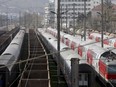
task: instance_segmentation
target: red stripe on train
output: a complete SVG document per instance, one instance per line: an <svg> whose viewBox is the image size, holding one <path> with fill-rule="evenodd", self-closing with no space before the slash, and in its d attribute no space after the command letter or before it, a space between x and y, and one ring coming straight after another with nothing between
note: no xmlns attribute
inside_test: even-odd
<svg viewBox="0 0 116 87"><path fill-rule="evenodd" d="M116 42L114 42L114 47L116 47Z"/></svg>
<svg viewBox="0 0 116 87"><path fill-rule="evenodd" d="M116 79L116 74L110 74L106 73L105 76L106 79Z"/></svg>

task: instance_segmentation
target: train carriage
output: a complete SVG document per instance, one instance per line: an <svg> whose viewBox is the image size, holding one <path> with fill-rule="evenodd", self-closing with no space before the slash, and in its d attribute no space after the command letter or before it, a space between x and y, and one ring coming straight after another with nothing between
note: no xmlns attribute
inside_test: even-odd
<svg viewBox="0 0 116 87"><path fill-rule="evenodd" d="M77 53L71 49L71 48L66 45L62 43L60 43L61 47L60 48L61 53L60 54L60 61L61 59L60 66L62 71L65 76L65 78L69 86L70 87L71 85L71 60L70 62L71 58L79 58ZM43 40L45 44L47 39L47 41L47 44L46 44L48 48L49 49L50 49L52 53L55 52L57 52L57 39L50 35L46 33L41 33L41 35L43 35L44 40ZM83 86L88 86L88 80L80 79L80 83L79 81L80 86L85 85ZM57 55L55 54L53 54L54 59L57 61L59 61L57 59ZM83 78L86 74L80 73L80 76L84 76L82 77L79 78ZM85 82L85 84L81 84L84 82ZM47 38L52 38L50 39ZM82 61L81 63L83 63Z"/></svg>
<svg viewBox="0 0 116 87"><path fill-rule="evenodd" d="M13 81L16 77L18 73L18 68L19 70L18 65L19 64L15 64L19 59L20 52L24 36L25 32L24 30L20 30L18 33L6 49L2 54L0 57L0 67L1 65L0 72L0 87L8 87ZM20 32L20 36L19 34Z"/></svg>
<svg viewBox="0 0 116 87"><path fill-rule="evenodd" d="M115 77L116 73L116 67L115 69L116 63L115 65L116 61L116 50L112 50L114 49L114 47L106 45L105 44L103 48L102 49L101 44L98 40L97 44L96 41L87 39L87 41L80 40L82 39L78 37L73 37L69 35L64 34L60 34L64 36L64 44L68 46L73 50L71 51L74 51L78 58L79 55L80 57L80 61L81 59L80 63L85 64L85 65L90 67L92 68L90 69L95 71L95 76L97 76L105 83L110 83L110 82L114 84L116 84L116 75ZM65 52L63 55L61 52L61 58L62 56L61 60L62 58L66 64L70 63L64 59L68 58L68 55L66 56ZM54 46L52 46L54 49L55 50L57 46L56 43L57 45L57 37L56 40L54 36L55 41L54 39L50 44L50 45L54 45L52 44L55 43ZM67 44L65 38L65 35L70 41L68 45ZM69 65L65 66L65 67L68 71L69 72L70 68L66 68L67 67L69 67ZM112 41L114 44L115 40L115 39L110 40ZM83 73L81 77L85 76L84 75ZM44 35L44 39L46 36L47 35ZM67 75L70 73L65 72L67 73ZM69 52L70 54L72 53L70 52ZM64 56L65 56L67 57L63 57ZM106 42L107 44L107 41ZM56 51L57 53L57 50ZM86 74L85 75L86 77Z"/></svg>

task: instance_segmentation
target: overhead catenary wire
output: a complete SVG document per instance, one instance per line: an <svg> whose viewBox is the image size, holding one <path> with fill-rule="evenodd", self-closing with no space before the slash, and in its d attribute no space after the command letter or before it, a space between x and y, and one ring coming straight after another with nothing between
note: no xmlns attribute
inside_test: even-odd
<svg viewBox="0 0 116 87"><path fill-rule="evenodd" d="M17 64L30 61L33 60L47 56L58 53L58 52L54 52L49 54L48 54L36 57L30 58L32 59L28 59L18 62L14 63ZM8 64L5 66L1 66L0 68L2 68L12 65L12 64ZM58 51L61 52L67 51L68 50L64 50L62 51ZM90 44L85 44L87 45L94 44L92 43L88 43ZM70 50L72 49L67 49ZM96 43L95 41L94 43ZM85 46L84 44L83 46ZM77 48L76 46L75 48ZM114 47L114 49L115 49L115 48ZM85 60L85 59L84 58L84 60ZM94 60L94 59L93 58L93 60ZM13 64L13 65L14 65L15 64Z"/></svg>
<svg viewBox="0 0 116 87"><path fill-rule="evenodd" d="M34 57L34 58L26 59L26 60L22 60L23 61L17 62L15 64L23 63L24 62L30 61L34 59L38 59L38 58L41 58L45 56L49 56L50 55L58 53L58 51L57 52L49 53L50 54L42 55L42 56ZM99 42L92 42L92 43L88 43L89 44L81 45L82 46L90 45L95 43L99 43ZM8 64L6 66L1 66L0 68L3 68L7 66L9 66L13 64ZM67 50L59 51L59 52L64 52L64 51L71 50L71 49L67 49ZM104 40L108 40L108 39L104 39ZM75 49L79 47L75 47ZM116 49L116 48L113 48L112 50L114 49ZM112 38L109 38L109 39L112 39ZM81 60L83 60L82 58ZM111 50L111 49L110 49ZM84 59L85 60L85 59Z"/></svg>
<svg viewBox="0 0 116 87"><path fill-rule="evenodd" d="M37 59L47 56L54 55L52 54L57 54L58 52L57 50L57 52L54 52L47 54L36 57L31 58L29 59L23 60L19 62L14 63L16 64L22 63L26 62ZM15 65L13 64L8 64L4 66L0 66L0 68L4 68L8 66ZM73 50L72 49L69 49L65 50L59 51L60 52L64 52L69 50ZM87 60L85 59L80 59L83 60ZM99 60L97 59L92 59L95 60ZM88 43L87 45L89 45ZM114 49L116 49L115 47ZM92 43L91 42L91 44L92 44ZM84 45L83 44L83 46L84 46ZM77 47L76 46L76 48L77 48ZM113 49L112 48L112 50L113 50Z"/></svg>
<svg viewBox="0 0 116 87"><path fill-rule="evenodd" d="M23 76L24 72L30 67L26 64L28 64L28 62L26 62L23 72L20 73L15 80L11 83L9 87L11 87L17 80L20 76ZM42 43L40 43L40 44L42 48L46 55L46 50L45 52L44 47ZM30 45L28 44L28 45L29 51L30 49ZM30 53L28 50L29 54L28 59L30 57ZM33 53L36 51L34 50L30 52L32 52ZM41 42L38 37L36 38ZM28 42L29 44L30 42L30 40L28 40ZM35 47L33 48L37 50L37 48ZM26 81L25 87L26 85L28 81ZM33 44L38 44L37 43L37 40L36 43ZM28 37L28 39L29 39L29 38ZM34 41L35 41L35 40L34 39ZM34 45L34 46L35 46L36 45ZM35 55L36 57L36 54ZM34 57L34 56L33 55L33 57ZM34 60L33 59L33 61L34 61ZM31 71L31 68L30 69ZM15 73L16 73L16 72L15 71ZM18 73L19 73L19 72L18 71ZM29 73L30 73L30 72L29 71ZM29 75L28 74L28 76L29 76Z"/></svg>
<svg viewBox="0 0 116 87"><path fill-rule="evenodd" d="M44 56L53 55L51 54L56 54L58 52L52 52L54 53L49 53L49 54L36 57L29 59L19 62L16 63L20 63L33 60L44 57ZM60 51L60 52L64 52L65 51ZM68 50L64 50L66 51ZM0 68L1 68L1 67L0 66ZM116 71L116 70L115 69L115 71Z"/></svg>
<svg viewBox="0 0 116 87"><path fill-rule="evenodd" d="M36 59L41 58L40 56ZM85 45L93 44L91 43ZM67 50L62 51L62 52L67 51ZM49 55L48 53L46 56ZM96 42L93 42L93 43L96 43ZM45 56L45 55L42 55L42 56ZM57 53L56 51L55 53ZM84 46L84 45L83 46ZM61 52L61 51L60 51ZM54 53L53 53L54 54ZM51 54L50 54L51 55ZM35 58L35 57L34 57ZM31 60L30 60L31 61Z"/></svg>
<svg viewBox="0 0 116 87"><path fill-rule="evenodd" d="M34 60L32 60L30 69L28 75L26 82L25 87L27 86L28 82L32 69L34 62ZM36 44L38 44L38 41L34 40L33 44L34 43L35 44L33 48L32 54L34 54L33 57L35 57L37 55L33 53L36 51L37 51Z"/></svg>
<svg viewBox="0 0 116 87"><path fill-rule="evenodd" d="M28 81L31 71L33 64L34 59L31 64L31 69L30 67L29 73L27 77L26 84L25 82L25 87L27 86ZM34 44L34 48L35 50L35 46ZM31 52L34 53L34 51ZM36 41L35 39L34 42Z"/></svg>

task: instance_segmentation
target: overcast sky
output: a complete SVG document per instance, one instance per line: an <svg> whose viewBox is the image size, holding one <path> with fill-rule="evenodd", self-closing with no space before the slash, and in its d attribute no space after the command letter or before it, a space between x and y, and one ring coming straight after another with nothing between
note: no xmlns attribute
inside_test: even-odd
<svg viewBox="0 0 116 87"><path fill-rule="evenodd" d="M0 12L5 12L3 11L8 12L6 11L10 12L14 11L12 12L17 12L22 11L22 12L26 11L33 12L38 12L43 13L44 11L44 7L46 3L48 3L49 0L0 0ZM116 2L116 0L112 0L113 3ZM55 0L51 0L49 1L53 1Z"/></svg>
<svg viewBox="0 0 116 87"><path fill-rule="evenodd" d="M20 11L29 11L33 12L31 11L36 12L38 11L41 12L45 11L43 10L46 3L48 3L48 0L0 0L0 12L2 9L2 11L6 10L4 11L8 10L6 11L13 11L13 10L17 11L15 10Z"/></svg>

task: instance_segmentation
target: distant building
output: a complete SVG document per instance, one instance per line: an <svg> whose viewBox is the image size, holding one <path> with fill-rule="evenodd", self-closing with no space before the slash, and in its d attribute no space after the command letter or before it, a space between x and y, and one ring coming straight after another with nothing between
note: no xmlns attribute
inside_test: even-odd
<svg viewBox="0 0 116 87"><path fill-rule="evenodd" d="M55 27L54 26L55 14L51 13L54 12L55 12L55 9L54 4L55 3L51 2L49 4L49 24L51 27ZM52 12L51 12L51 11L52 11Z"/></svg>
<svg viewBox="0 0 116 87"><path fill-rule="evenodd" d="M44 16L44 24L47 28L48 26L54 27L54 17L56 17L54 16L55 14L52 13L52 12L55 12L55 7L54 7L54 3L53 2L50 2L50 3L46 4L46 6L45 6L45 16ZM52 11L52 12L51 11Z"/></svg>
<svg viewBox="0 0 116 87"><path fill-rule="evenodd" d="M46 4L45 9L44 7L45 12L44 19L44 26L47 27L49 23L49 4Z"/></svg>
<svg viewBox="0 0 116 87"><path fill-rule="evenodd" d="M73 26L73 16L75 15L75 19L77 19L78 15L78 13L84 13L84 1L82 0L61 0L61 6L60 4L61 8L61 14L63 12L67 12L67 18L66 15L66 13L64 13L61 15L62 23L66 23L66 18L68 19L68 24ZM87 0L86 3L86 11L87 13L91 11L91 9L95 7L95 6L100 4L100 0ZM57 0L55 0L55 12L57 12ZM67 11L66 10L66 4L67 6ZM58 19L55 19L55 23L57 20ZM75 10L75 13L74 12Z"/></svg>

